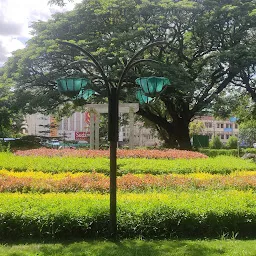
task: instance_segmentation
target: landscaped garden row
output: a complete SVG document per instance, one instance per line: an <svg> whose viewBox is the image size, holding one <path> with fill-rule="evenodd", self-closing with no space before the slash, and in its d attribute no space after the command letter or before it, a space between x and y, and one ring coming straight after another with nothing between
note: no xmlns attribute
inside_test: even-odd
<svg viewBox="0 0 256 256"><path fill-rule="evenodd" d="M182 173L186 173L201 172L227 174L235 171L248 170L256 170L256 163L254 163L250 160L245 160L229 156L220 156L215 158L197 159L162 159L130 158L118 159L117 163L118 175L128 174L129 173L138 174L142 173L155 174ZM109 175L109 159L105 158L92 158L70 157L52 157L18 156L8 153L0 153L0 169L4 169L18 171L25 171L29 170L56 173L67 172L97 172Z"/></svg>
<svg viewBox="0 0 256 256"><path fill-rule="evenodd" d="M200 152L210 157L215 157L220 155L235 156L241 156L247 153L249 153L256 154L256 148L239 148L239 152L238 153L238 149L214 149L200 148L199 151Z"/></svg>
<svg viewBox="0 0 256 256"><path fill-rule="evenodd" d="M247 190L249 189L256 190L256 171L249 171L245 172L241 171L227 175L200 173L184 174L186 175L178 174L156 175L147 174L139 175L129 174L117 177L117 184L118 190L129 192L159 191L172 190L185 191L193 189L209 190L210 189L228 189ZM40 172L15 172L4 170L0 170L0 192L20 192L24 193L29 192L39 192L43 193L50 192L75 192L79 191L109 193L109 177L103 174L95 173L78 173L74 174L70 173L52 174Z"/></svg>
<svg viewBox="0 0 256 256"><path fill-rule="evenodd" d="M117 201L118 217L118 234L122 237L169 238L186 237L220 237L224 234L230 236L234 235L241 238L250 237L256 237L256 164L250 160L246 160L227 156L221 156L214 158L192 159L178 159L174 157L166 157L154 159L153 155L142 158L142 154L133 158L128 155L118 159L118 175L117 179L118 191ZM53 150L51 156L40 156L34 155L24 156L7 153L0 153L0 240L26 238L81 238L106 237L109 229L109 157L84 156L54 156ZM70 150L70 152L79 152L79 150Z"/></svg>
<svg viewBox="0 0 256 256"><path fill-rule="evenodd" d="M117 149L117 158L153 158L160 159L158 158L177 159L184 159L203 158L207 158L207 156L201 153L197 152L182 150L171 149L165 150L157 150L137 149L131 150ZM67 157L77 157L98 158L100 157L109 158L109 150L77 150L66 148L60 150L56 149L42 148L37 149L27 150L19 150L15 152L16 155L25 156L46 156L50 157L54 156Z"/></svg>
<svg viewBox="0 0 256 256"><path fill-rule="evenodd" d="M130 237L141 236L146 238L163 237L173 238L182 237L219 237L225 234L234 234L238 237L256 237L256 194L250 191L213 191L207 191L154 193L146 193L140 194L118 193L118 232L121 237ZM1 203L0 212L0 239L33 237L46 238L105 237L108 232L109 216L109 195L78 193L19 194L1 193L0 198Z"/></svg>

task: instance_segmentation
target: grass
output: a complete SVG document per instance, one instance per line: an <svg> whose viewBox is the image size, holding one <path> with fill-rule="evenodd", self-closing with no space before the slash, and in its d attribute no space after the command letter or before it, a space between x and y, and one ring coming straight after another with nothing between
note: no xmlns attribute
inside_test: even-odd
<svg viewBox="0 0 256 256"><path fill-rule="evenodd" d="M35 243L5 244L0 244L0 256L88 256L149 256L218 256L256 256L256 240L238 240L230 239L228 240L161 240L155 241L133 240L124 240L116 242L104 241L94 241L72 242L57 243L53 244L47 243Z"/></svg>
<svg viewBox="0 0 256 256"><path fill-rule="evenodd" d="M158 175L159 174L178 173L182 174L198 172L202 172L216 174L229 174L236 171L251 171L256 170L256 163L251 161L229 156L219 156L215 158L199 159L176 159L172 160L166 159L155 159L137 158L117 159L117 171L118 175L129 174L127 173L138 174L146 174L146 173ZM52 173L60 173L71 172L75 173L80 172L91 172L93 171L109 175L109 159L105 158L90 158L68 157L46 157L24 156L18 156L8 153L0 153L0 169L3 169L17 171L40 171Z"/></svg>
<svg viewBox="0 0 256 256"><path fill-rule="evenodd" d="M224 233L235 233L237 238L256 237L256 194L251 191L238 191L234 190L222 191L209 191L180 192L170 191L164 193L118 193L117 214L118 228L120 237L137 237L142 236L146 238L175 238L180 237L199 238L212 237L217 238ZM108 227L109 205L109 196L95 193L48 193L44 194L0 193L0 239L39 238L51 238L55 239L105 237Z"/></svg>

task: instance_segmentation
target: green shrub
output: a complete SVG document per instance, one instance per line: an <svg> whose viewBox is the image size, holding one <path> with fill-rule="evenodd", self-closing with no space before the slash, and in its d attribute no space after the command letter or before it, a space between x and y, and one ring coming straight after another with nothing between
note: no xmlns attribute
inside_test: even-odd
<svg viewBox="0 0 256 256"><path fill-rule="evenodd" d="M42 147L42 145L40 143L40 139L37 137L33 135L28 135L30 136L24 136L20 138L10 142L10 148L13 149L17 150L18 149L34 149Z"/></svg>
<svg viewBox="0 0 256 256"><path fill-rule="evenodd" d="M150 193L140 194L118 194L118 207L117 218L118 232L121 237L169 238L185 237L189 238L220 237L223 233L228 234L237 233L239 238L248 237L256 237L256 195L249 191L245 192L237 191L210 191L202 192L187 192ZM1 193L0 198L1 202L0 215L0 240L27 238L87 238L106 237L108 233L109 215L109 195L77 193L71 194L19 194Z"/></svg>
<svg viewBox="0 0 256 256"><path fill-rule="evenodd" d="M245 148L247 149L243 149L242 152L245 153L251 153L256 154L256 148Z"/></svg>
<svg viewBox="0 0 256 256"><path fill-rule="evenodd" d="M0 152L10 152L10 144L5 142L1 142L0 140Z"/></svg>
<svg viewBox="0 0 256 256"><path fill-rule="evenodd" d="M226 156L238 156L238 150L236 149L210 149L200 148L199 151L200 152L210 157L214 157L223 155ZM240 152L242 151L241 149Z"/></svg>
<svg viewBox="0 0 256 256"><path fill-rule="evenodd" d="M221 142L219 137L217 136L215 136L209 143L209 148L216 149L221 149L223 146L222 142Z"/></svg>
<svg viewBox="0 0 256 256"><path fill-rule="evenodd" d="M226 156L238 156L238 149L210 149L200 148L198 151L210 157L214 157L223 155ZM256 148L239 148L239 155L241 156L246 153L251 153L256 154Z"/></svg>
<svg viewBox="0 0 256 256"><path fill-rule="evenodd" d="M223 156L219 156L215 158L197 159L154 159L136 158L118 159L117 162L118 175L130 173L138 174L143 173L156 174L179 173L185 173L202 172L226 174L236 171L243 170L256 170L256 164L249 160L246 160L234 157ZM93 171L109 175L109 159L105 158L90 158L68 157L46 157L24 156L16 156L10 153L0 153L0 169L4 169L18 171L25 171L29 170L56 173L66 172L69 171L74 173L79 172L93 172Z"/></svg>
<svg viewBox="0 0 256 256"><path fill-rule="evenodd" d="M246 145L251 146L256 142L256 120L247 120L239 125L239 136L240 140L244 142Z"/></svg>
<svg viewBox="0 0 256 256"><path fill-rule="evenodd" d="M226 148L231 149L237 149L238 144L238 140L236 136L230 136L228 139L227 143L226 144Z"/></svg>

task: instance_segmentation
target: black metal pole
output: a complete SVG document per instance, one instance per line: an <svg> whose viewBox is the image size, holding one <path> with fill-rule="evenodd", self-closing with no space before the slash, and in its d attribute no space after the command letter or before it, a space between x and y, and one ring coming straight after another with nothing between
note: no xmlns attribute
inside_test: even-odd
<svg viewBox="0 0 256 256"><path fill-rule="evenodd" d="M110 142L110 236L112 239L116 239L117 235L117 221L116 212L117 208L116 204L117 200L116 197L117 187L116 183L117 163L117 153L118 131L118 119L119 115L118 104L118 95L116 87L112 87L108 98L108 139Z"/></svg>
<svg viewBox="0 0 256 256"><path fill-rule="evenodd" d="M151 47L162 44L169 44L161 41L152 43L147 45L136 53L135 54L126 65L120 77L117 87L112 86L108 83L108 79L104 72L104 70L99 63L91 53L77 45L69 42L58 41L60 44L67 45L76 49L82 52L85 56L89 57L92 61L94 66L97 68L105 82L106 87L108 91L108 139L110 142L110 237L116 240L117 234L117 219L116 214L117 208L116 204L117 200L116 197L117 187L116 183L117 165L117 151L118 133L119 111L118 107L119 101L119 92L121 88L124 78L127 72L134 66L142 62L148 61L153 62L157 61L147 59L147 60L135 60L142 52Z"/></svg>

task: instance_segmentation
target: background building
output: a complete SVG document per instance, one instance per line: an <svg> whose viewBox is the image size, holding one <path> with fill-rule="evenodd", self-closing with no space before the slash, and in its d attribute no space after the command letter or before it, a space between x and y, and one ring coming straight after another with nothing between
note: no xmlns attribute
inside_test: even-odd
<svg viewBox="0 0 256 256"><path fill-rule="evenodd" d="M26 131L24 131L25 134L53 138L59 137L60 140L64 140L69 141L73 140L78 141L85 141L90 142L90 114L87 112L76 112L69 117L62 119L58 124L53 117L43 115L39 113L31 115L27 115L25 119L26 127ZM158 138L156 133L152 129L144 127L142 122L135 122L133 128L134 139L133 142L135 147L154 146L161 145L161 142ZM119 136L120 145L128 145L130 136L130 128L129 124L120 127Z"/></svg>
<svg viewBox="0 0 256 256"><path fill-rule="evenodd" d="M63 119L58 124L53 117L44 115L39 113L31 115L27 115L25 119L25 123L24 127L26 127L23 132L28 135L32 135L48 137L59 137L63 140L67 140L85 141L90 142L90 114L87 112L76 112L71 116ZM234 118L232 118L225 120L218 120L211 116L201 116L195 118L194 121L200 121L204 123L204 128L201 134L204 135L208 135L210 140L215 136L219 136L220 140L225 144L231 135L238 137L239 128ZM144 127L142 122L138 121L134 123L134 147L154 146L158 146L162 144L158 137L158 134L151 129ZM129 125L120 126L119 137L120 144L125 145L129 145L130 127Z"/></svg>
<svg viewBox="0 0 256 256"><path fill-rule="evenodd" d="M142 122L135 122L134 127L134 146L138 147L151 146L158 146L162 144L161 140L159 140L158 135L153 129L148 128L144 127ZM124 143L129 141L130 129L131 128L127 125L128 126L122 126L120 129L121 137L119 134L119 138L122 137L124 142Z"/></svg>
<svg viewBox="0 0 256 256"><path fill-rule="evenodd" d="M215 136L218 136L223 143L225 144L231 135L238 137L239 129L239 127L237 123L235 118L231 118L226 120L218 120L211 116L199 116L201 117L196 117L195 121L202 121L205 127L202 132L201 134L204 135L208 135L210 140Z"/></svg>

